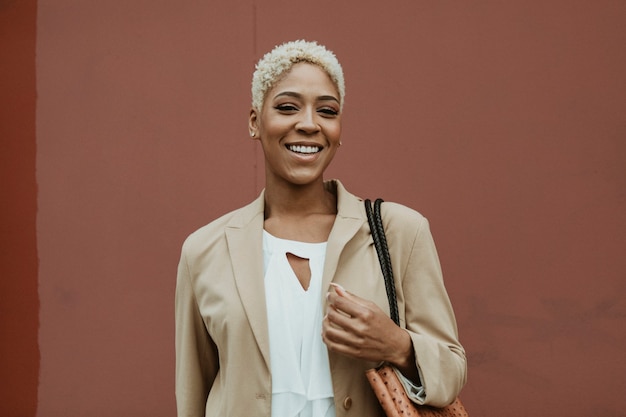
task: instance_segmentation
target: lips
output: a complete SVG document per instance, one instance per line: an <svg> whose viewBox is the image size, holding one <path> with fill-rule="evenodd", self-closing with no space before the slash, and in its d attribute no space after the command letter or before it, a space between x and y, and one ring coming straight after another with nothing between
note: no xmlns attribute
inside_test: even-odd
<svg viewBox="0 0 626 417"><path fill-rule="evenodd" d="M314 146L294 145L287 145L287 149L288 149L293 152L301 154L314 154L320 152L322 148L318 146Z"/></svg>

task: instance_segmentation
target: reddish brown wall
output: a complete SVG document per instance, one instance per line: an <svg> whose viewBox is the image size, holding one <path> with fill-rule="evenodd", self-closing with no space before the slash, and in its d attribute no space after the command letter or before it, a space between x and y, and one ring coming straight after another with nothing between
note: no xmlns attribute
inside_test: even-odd
<svg viewBox="0 0 626 417"><path fill-rule="evenodd" d="M32 417L36 413L39 363L38 335L39 311L37 272L38 267L36 233L36 207L37 191L35 177L35 102L36 98L35 71L36 0L22 1L0 1L0 238L0 415L10 417Z"/></svg>
<svg viewBox="0 0 626 417"><path fill-rule="evenodd" d="M626 190L626 51L626 7L622 1L479 2L465 3L402 1L393 3L352 1L307 4L281 1L100 1L38 0L36 48L37 104L34 120L33 44L19 45L17 33L33 33L34 10L20 12L25 24L2 25L2 41L15 46L25 58L10 66L13 75L27 80L17 93L31 103L15 117L4 101L3 141L15 163L1 167L12 188L10 202L2 206L3 223L13 224L3 235L3 257L28 270L2 269L2 306L14 315L2 315L2 347L27 366L24 373L8 370L10 378L25 378L18 395L29 408L21 415L56 416L173 415L173 290L180 245L186 234L220 214L252 199L262 187L262 152L247 136L250 76L256 60L276 43L295 38L317 39L336 51L345 68L347 84L343 146L330 171L357 194L402 202L423 212L431 221L469 362L469 382L462 395L472 415L493 416L617 414L626 407L625 305ZM2 19L21 2L3 2ZM28 241L21 250L12 246L19 237ZM38 201L34 247L35 189ZM36 315L38 293L40 305L38 335ZM16 342L12 337L15 331L25 334ZM39 253L38 287L34 283Z"/></svg>

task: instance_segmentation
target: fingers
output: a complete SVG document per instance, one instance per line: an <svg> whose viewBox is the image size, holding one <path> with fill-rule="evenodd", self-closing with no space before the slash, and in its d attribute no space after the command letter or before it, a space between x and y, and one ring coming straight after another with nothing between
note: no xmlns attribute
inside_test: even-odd
<svg viewBox="0 0 626 417"><path fill-rule="evenodd" d="M404 365L407 361L412 364L415 362L410 359L413 352L411 339L407 332L395 325L388 315L373 302L359 297L345 290L342 286L332 283L333 290L327 294L328 306L327 313L323 320L322 331L322 337L329 350L357 358L373 361L385 360L395 364Z"/></svg>
<svg viewBox="0 0 626 417"><path fill-rule="evenodd" d="M327 293L328 305L327 313L324 319L322 336L329 349L336 352L364 359L379 358L381 349L385 346L384 333L384 327L390 319L376 304L371 301L363 299L347 291L337 283L332 285L334 291Z"/></svg>
<svg viewBox="0 0 626 417"><path fill-rule="evenodd" d="M328 306L327 313L323 321L324 331L324 337L331 341L342 344L353 344L358 343L358 335L363 330L359 328L359 319L364 313L364 308L357 301L358 297L347 292L343 287L338 284L332 283L334 291L327 294Z"/></svg>
<svg viewBox="0 0 626 417"><path fill-rule="evenodd" d="M353 327L351 322L352 318L330 306L327 314L322 323L322 338L329 350L346 355L360 357L360 349L363 344L363 339L351 328Z"/></svg>
<svg viewBox="0 0 626 417"><path fill-rule="evenodd" d="M351 309L355 313L363 310L358 308L357 306L364 307L367 309L377 309L377 306L372 302L361 298L347 291L340 285L332 282L331 285L335 291L327 293L327 298L330 304L347 313L350 315L355 315L344 309Z"/></svg>
<svg viewBox="0 0 626 417"><path fill-rule="evenodd" d="M333 302L329 296L329 303L325 318L331 326L352 334L360 334L359 324L360 322L358 313L355 308L355 305L344 300L337 299Z"/></svg>
<svg viewBox="0 0 626 417"><path fill-rule="evenodd" d="M329 284L334 288L336 293L341 296L348 296L348 294L346 290L339 284L332 282Z"/></svg>

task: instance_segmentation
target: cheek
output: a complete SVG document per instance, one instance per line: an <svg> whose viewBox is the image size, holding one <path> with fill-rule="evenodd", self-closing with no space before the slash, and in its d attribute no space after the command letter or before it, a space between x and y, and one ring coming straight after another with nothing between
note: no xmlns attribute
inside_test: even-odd
<svg viewBox="0 0 626 417"><path fill-rule="evenodd" d="M341 124L339 124L333 129L331 134L333 139L338 142L339 140L340 142L342 127L341 129Z"/></svg>
<svg viewBox="0 0 626 417"><path fill-rule="evenodd" d="M326 136L330 141L337 142L340 140L341 135L342 127L341 123L338 121L335 123L330 124L325 127L325 132Z"/></svg>
<svg viewBox="0 0 626 417"><path fill-rule="evenodd" d="M269 136L274 136L282 134L290 129L290 124L283 121L277 120L270 120L263 124L263 131Z"/></svg>

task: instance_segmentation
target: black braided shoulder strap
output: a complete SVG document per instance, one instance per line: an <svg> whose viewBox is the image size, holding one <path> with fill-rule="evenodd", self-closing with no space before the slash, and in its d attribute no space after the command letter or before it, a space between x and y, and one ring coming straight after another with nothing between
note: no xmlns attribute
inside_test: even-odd
<svg viewBox="0 0 626 417"><path fill-rule="evenodd" d="M381 204L383 200L379 198L374 203L374 207L372 212L372 205L369 199L365 200L365 207L370 228L375 247L377 252L383 275L385 280L385 284L390 310L391 319L399 326L400 325L393 273L389 252L386 239L381 214Z"/></svg>

